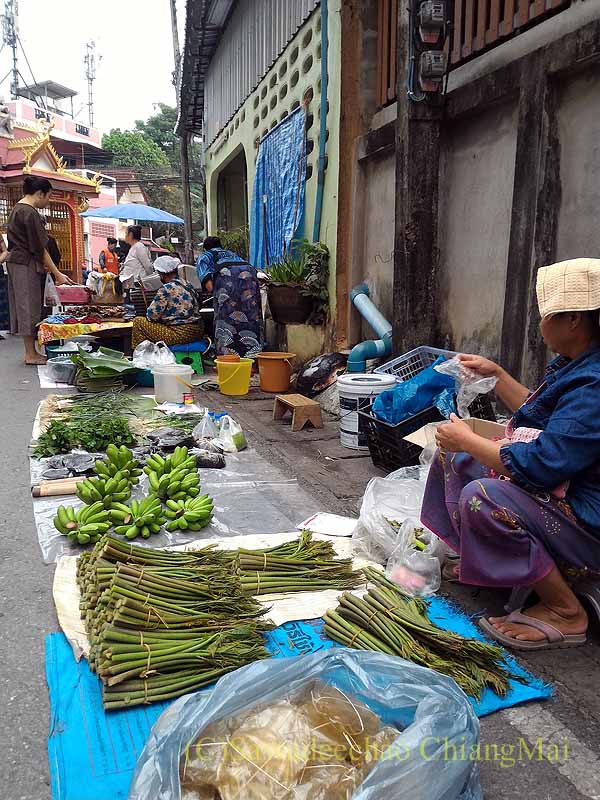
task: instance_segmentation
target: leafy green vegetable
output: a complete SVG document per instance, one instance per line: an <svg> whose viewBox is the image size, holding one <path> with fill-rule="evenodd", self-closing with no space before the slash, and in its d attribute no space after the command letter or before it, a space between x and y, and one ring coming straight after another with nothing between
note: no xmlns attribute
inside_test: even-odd
<svg viewBox="0 0 600 800"><path fill-rule="evenodd" d="M66 453L77 447L92 452L105 451L109 444L114 443L118 448L122 445L129 446L136 442L131 432L127 420L123 417L99 416L85 420L52 420L47 429L38 439L33 455L38 458Z"/></svg>

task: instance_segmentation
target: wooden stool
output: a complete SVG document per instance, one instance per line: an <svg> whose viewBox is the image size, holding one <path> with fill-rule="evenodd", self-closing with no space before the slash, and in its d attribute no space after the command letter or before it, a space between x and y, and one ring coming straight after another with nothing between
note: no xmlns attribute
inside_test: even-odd
<svg viewBox="0 0 600 800"><path fill-rule="evenodd" d="M323 428L323 424L320 404L314 400L305 397L299 394L290 394L288 395L277 395L274 402L273 417L274 420L281 420L289 410L292 412L292 423L291 428L292 432L301 431L308 422L314 427L319 429Z"/></svg>

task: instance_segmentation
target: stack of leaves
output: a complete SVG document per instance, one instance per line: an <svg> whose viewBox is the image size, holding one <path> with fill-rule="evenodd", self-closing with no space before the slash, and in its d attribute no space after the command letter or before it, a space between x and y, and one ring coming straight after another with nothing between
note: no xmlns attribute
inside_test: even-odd
<svg viewBox="0 0 600 800"><path fill-rule="evenodd" d="M506 696L509 678L513 677L502 662L503 652L501 648L475 639L468 639L439 627L429 619L426 602L404 593L398 586L387 579L378 569L366 568L365 573L372 587L362 599L347 593L342 594L338 608L325 614L325 631L333 640L350 647L396 655L449 676L469 695L479 699L487 686L500 696Z"/></svg>
<svg viewBox="0 0 600 800"><path fill-rule="evenodd" d="M78 581L81 593L81 609L90 641L90 664L103 681L104 708L113 709L170 699L207 685L226 673L258 659L268 657L261 635L269 626L260 619L265 612L256 601L243 594L236 576L231 573L230 558L212 548L186 553L135 547L106 535L90 553L81 556L78 565Z"/></svg>
<svg viewBox="0 0 600 800"><path fill-rule="evenodd" d="M126 358L122 352L103 347L98 348L97 352L88 352L79 347L77 353L71 356L71 360L87 378L108 378L117 377L127 373L135 372L138 368L134 366L131 360Z"/></svg>
<svg viewBox="0 0 600 800"><path fill-rule="evenodd" d="M303 531L299 539L274 547L261 550L246 550L241 548L237 551L236 566L243 591L251 595L286 592L313 591L331 589L353 589L365 582L361 572L352 570L352 559L337 559L333 545L327 541L313 540L310 531Z"/></svg>

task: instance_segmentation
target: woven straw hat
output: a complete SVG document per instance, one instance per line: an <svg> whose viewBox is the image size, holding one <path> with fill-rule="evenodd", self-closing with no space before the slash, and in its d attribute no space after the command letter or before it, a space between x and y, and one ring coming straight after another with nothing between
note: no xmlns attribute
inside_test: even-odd
<svg viewBox="0 0 600 800"><path fill-rule="evenodd" d="M570 311L584 311L600 309L600 259L580 258L561 262L538 269L536 289L539 309L542 318L558 313Z"/></svg>

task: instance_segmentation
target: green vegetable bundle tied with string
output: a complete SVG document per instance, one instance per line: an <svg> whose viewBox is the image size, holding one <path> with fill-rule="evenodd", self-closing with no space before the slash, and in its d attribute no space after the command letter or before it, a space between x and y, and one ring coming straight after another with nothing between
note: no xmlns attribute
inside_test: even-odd
<svg viewBox="0 0 600 800"><path fill-rule="evenodd" d="M503 662L503 652L500 647L445 630L432 623L427 613L427 605L423 600L407 595L395 584L390 581L378 570L368 567L364 572L372 586L362 599L346 593L341 596L339 606L325 615L325 631L330 638L342 644L359 649L376 651L398 656L452 677L467 694L478 699L487 686L500 696L505 696L508 690L509 678L514 677Z"/></svg>
<svg viewBox="0 0 600 800"><path fill-rule="evenodd" d="M337 557L332 543L328 541L313 540L311 533L304 530L299 539L274 547L261 550L247 550L240 548L237 552L236 565L243 591L252 595L286 592L313 591L332 589L353 589L365 582L361 572L352 570L352 559L342 559Z"/></svg>
<svg viewBox="0 0 600 800"><path fill-rule="evenodd" d="M103 681L103 701L106 709L115 709L171 699L211 683L223 675L255 660L268 657L261 634L271 626L261 620L266 611L242 592L238 578L231 570L232 556L210 546L194 552L165 551L139 547L105 535L92 551L81 555L78 564L78 582L81 594L80 607L90 642L89 663Z"/></svg>

